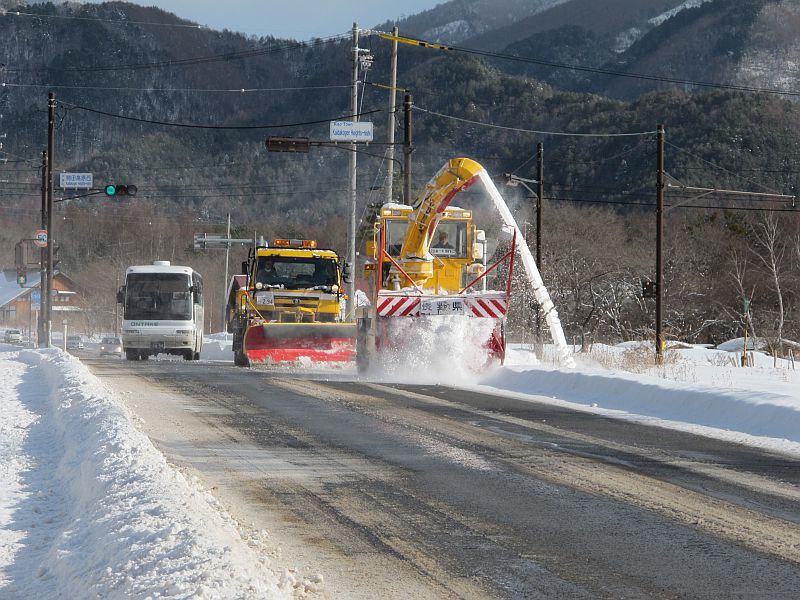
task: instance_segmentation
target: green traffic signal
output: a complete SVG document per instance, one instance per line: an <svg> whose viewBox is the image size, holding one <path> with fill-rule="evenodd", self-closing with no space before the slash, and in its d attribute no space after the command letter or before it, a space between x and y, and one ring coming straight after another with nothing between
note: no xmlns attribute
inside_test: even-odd
<svg viewBox="0 0 800 600"><path fill-rule="evenodd" d="M110 184L104 188L106 196L110 197L123 196L135 196L137 191L137 186L130 184L126 185Z"/></svg>
<svg viewBox="0 0 800 600"><path fill-rule="evenodd" d="M17 275L17 281L18 285L23 286L27 283L27 272L18 270Z"/></svg>

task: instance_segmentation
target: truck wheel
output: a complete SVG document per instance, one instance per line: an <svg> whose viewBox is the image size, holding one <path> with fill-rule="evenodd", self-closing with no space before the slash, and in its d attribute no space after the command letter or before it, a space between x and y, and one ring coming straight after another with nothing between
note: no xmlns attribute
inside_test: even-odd
<svg viewBox="0 0 800 600"><path fill-rule="evenodd" d="M139 355L139 359L143 361L145 361L149 359L149 354L144 352L141 352Z"/></svg>
<svg viewBox="0 0 800 600"><path fill-rule="evenodd" d="M237 350L234 354L234 363L236 366L247 367L249 366L249 361L246 355L241 351Z"/></svg>
<svg viewBox="0 0 800 600"><path fill-rule="evenodd" d="M359 324L356 342L356 364L358 372L363 374L369 369L369 353L367 345L367 321L363 321Z"/></svg>
<svg viewBox="0 0 800 600"><path fill-rule="evenodd" d="M194 359L194 352L191 350L187 350L183 352L183 356L184 360L190 361Z"/></svg>

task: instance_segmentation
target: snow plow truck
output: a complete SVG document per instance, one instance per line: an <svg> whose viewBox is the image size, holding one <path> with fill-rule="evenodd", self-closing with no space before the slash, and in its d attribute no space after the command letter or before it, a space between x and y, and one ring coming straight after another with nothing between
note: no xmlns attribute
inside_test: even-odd
<svg viewBox="0 0 800 600"><path fill-rule="evenodd" d="M449 160L430 181L412 206L390 203L378 208L371 238L367 241L364 274L370 284L369 305L357 308L357 363L360 371L365 371L372 361L390 355L398 341L392 331L392 322L401 319L433 318L450 315L462 315L487 321L488 338L483 341L488 362L503 362L506 350L505 328L514 262L514 253L511 249L491 265L487 265L485 232L475 227L472 211L449 206L455 195L467 189L482 177L485 171L481 165L467 157ZM486 276L507 260L507 280L500 291L487 290ZM516 248L515 234L510 248Z"/></svg>
<svg viewBox="0 0 800 600"><path fill-rule="evenodd" d="M278 239L272 245L260 244L250 250L248 261L242 264L243 274L232 277L228 292L228 327L233 336L232 347L235 365L246 366L253 364L289 364L303 361L320 362L352 362L355 358L356 325L343 321L342 301L344 297L342 285L343 278L338 256L333 250L318 248L315 240Z"/></svg>

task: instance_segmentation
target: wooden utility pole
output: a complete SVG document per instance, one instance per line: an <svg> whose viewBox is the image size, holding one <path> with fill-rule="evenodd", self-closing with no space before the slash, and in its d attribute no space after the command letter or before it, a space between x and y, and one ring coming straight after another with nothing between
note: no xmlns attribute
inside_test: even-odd
<svg viewBox="0 0 800 600"><path fill-rule="evenodd" d="M393 194L393 178L395 153L394 149L395 135L395 124L397 69L398 43L396 39L392 41L390 76L390 84L389 107L387 140L388 144L387 151L387 180L385 202L391 202ZM399 32L398 27L395 26L392 30L392 35L397 37Z"/></svg>
<svg viewBox="0 0 800 600"><path fill-rule="evenodd" d="M53 285L53 272L54 244L55 238L53 228L53 177L52 173L55 154L54 150L55 144L55 114L56 104L54 92L49 92L48 97L48 142L46 176L47 233L46 259L46 288L47 294L46 311L43 311L46 347L50 347L52 339L52 315Z"/></svg>
<svg viewBox="0 0 800 600"><path fill-rule="evenodd" d="M656 364L663 364L664 339L662 328L663 306L663 228L664 199L665 183L664 158L665 128L664 124L659 124L657 131L657 176L656 189L657 193L656 214L656 305L655 326Z"/></svg>
<svg viewBox="0 0 800 600"><path fill-rule="evenodd" d="M404 190L403 195L405 204L412 204L411 189L411 155L413 151L412 138L412 112L413 102L411 94L406 94L404 98Z"/></svg>
<svg viewBox="0 0 800 600"><path fill-rule="evenodd" d="M349 266L350 280L345 283L347 296L346 309L347 318L352 319L355 305L355 260L356 234L357 176L357 161L356 144L350 144L350 212L348 222L348 241L347 262ZM354 21L352 31L352 66L351 117L353 121L358 121L358 83L359 51L358 47L359 37L359 31L358 24Z"/></svg>
<svg viewBox="0 0 800 600"><path fill-rule="evenodd" d="M544 191L544 151L543 142L537 143L537 191L536 220L536 263L540 276L542 276L542 207ZM536 348L537 356L541 358L541 310L537 304L536 317Z"/></svg>

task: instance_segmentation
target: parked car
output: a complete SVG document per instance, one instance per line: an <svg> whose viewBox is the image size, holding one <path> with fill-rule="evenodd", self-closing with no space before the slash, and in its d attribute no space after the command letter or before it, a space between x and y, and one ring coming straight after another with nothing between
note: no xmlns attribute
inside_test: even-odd
<svg viewBox="0 0 800 600"><path fill-rule="evenodd" d="M8 329L5 331L4 342L9 343L19 344L23 342L22 332L18 329Z"/></svg>
<svg viewBox="0 0 800 600"><path fill-rule="evenodd" d="M67 349L72 350L83 349L84 347L83 341L81 335L71 335L67 337Z"/></svg>
<svg viewBox="0 0 800 600"><path fill-rule="evenodd" d="M115 355L122 356L123 350L122 342L120 338L111 337L107 337L102 339L100 346L100 355Z"/></svg>

